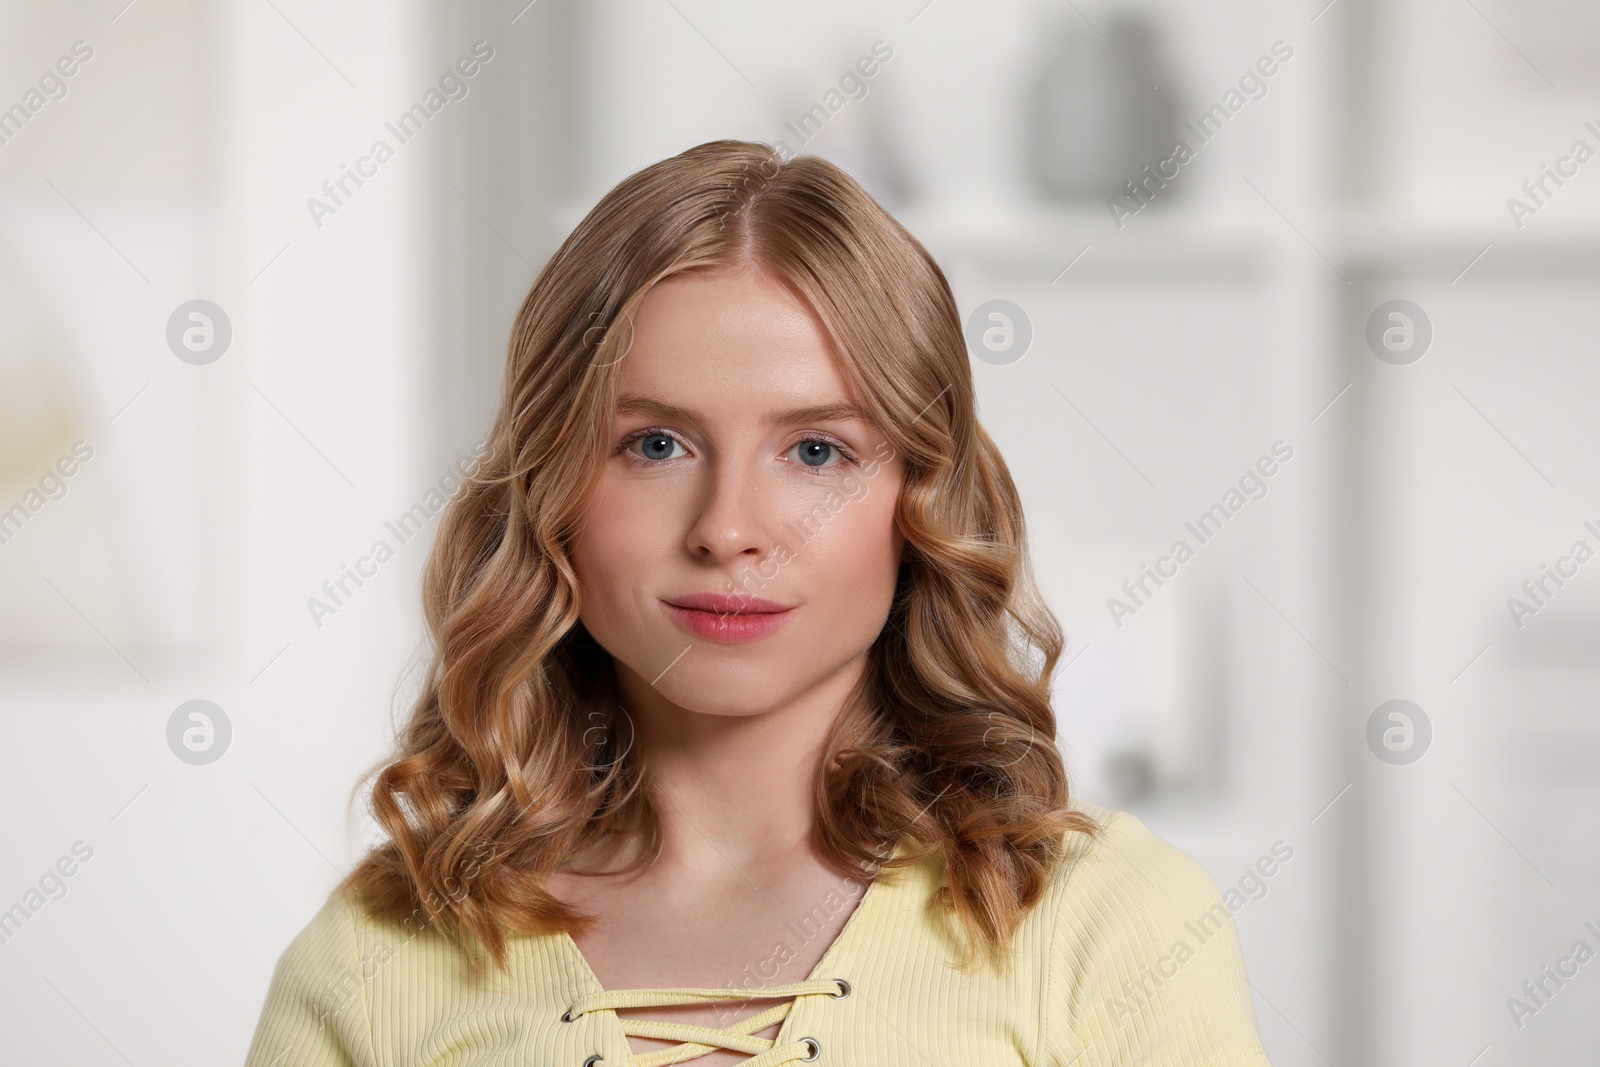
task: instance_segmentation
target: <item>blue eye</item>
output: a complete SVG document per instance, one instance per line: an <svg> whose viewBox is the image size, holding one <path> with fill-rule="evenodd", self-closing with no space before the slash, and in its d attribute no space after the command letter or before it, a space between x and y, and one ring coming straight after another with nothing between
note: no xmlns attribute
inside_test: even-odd
<svg viewBox="0 0 1600 1067"><path fill-rule="evenodd" d="M809 439L798 444L794 447L799 450L800 460L803 464L812 467L823 467L826 463L829 451L842 455L839 448L830 442L822 439Z"/></svg>
<svg viewBox="0 0 1600 1067"><path fill-rule="evenodd" d="M663 460L675 458L672 454L672 449L680 444L676 439L666 434L653 432L642 435L629 442L630 445L637 443L643 445L640 453L644 458L652 460Z"/></svg>

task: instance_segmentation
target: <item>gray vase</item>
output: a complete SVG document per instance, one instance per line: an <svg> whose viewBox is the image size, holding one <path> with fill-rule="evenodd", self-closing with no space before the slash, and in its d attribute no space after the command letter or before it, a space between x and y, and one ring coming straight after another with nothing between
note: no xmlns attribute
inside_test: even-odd
<svg viewBox="0 0 1600 1067"><path fill-rule="evenodd" d="M1170 70L1162 55L1158 25L1149 15L1122 11L1108 16L1104 38L1074 10L1051 11L1042 26L1035 67L1027 88L1030 171L1036 189L1048 197L1071 201L1097 201L1115 195L1147 165L1167 157L1180 133L1180 114Z"/></svg>

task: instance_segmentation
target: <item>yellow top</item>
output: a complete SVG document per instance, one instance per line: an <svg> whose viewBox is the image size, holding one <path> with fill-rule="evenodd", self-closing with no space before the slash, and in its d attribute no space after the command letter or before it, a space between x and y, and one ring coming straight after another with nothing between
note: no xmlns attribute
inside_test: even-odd
<svg viewBox="0 0 1600 1067"><path fill-rule="evenodd" d="M245 1067L389 1067L395 1065L527 1064L531 1067L666 1067L721 1048L747 1053L746 1067L812 1062L837 1067L1135 1067L1271 1067L1261 1044L1235 927L1217 884L1197 861L1159 837L1130 813L1074 802L1106 829L1099 844L1069 832L1066 855L1041 900L1017 929L1013 965L1004 973L984 967L956 970L962 933L935 911L940 872L936 857L900 872L880 871L807 980L762 988L604 990L568 934L512 937L506 973L487 965L479 979L463 953L435 930L379 921L334 893L278 959ZM781 1003L721 1029L620 1017L611 1009L718 1000L781 999ZM681 1042L644 1055L630 1051L629 1034ZM781 1021L773 1038L748 1036Z"/></svg>

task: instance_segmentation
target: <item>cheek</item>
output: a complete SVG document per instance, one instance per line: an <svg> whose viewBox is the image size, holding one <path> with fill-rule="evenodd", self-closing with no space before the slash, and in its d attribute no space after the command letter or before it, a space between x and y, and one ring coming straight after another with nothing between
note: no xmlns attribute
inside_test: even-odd
<svg viewBox="0 0 1600 1067"><path fill-rule="evenodd" d="M585 623L598 638L600 630L611 628L601 616L615 617L632 613L632 599L646 577L659 571L660 562L666 550L670 524L664 520L662 503L641 499L641 495L604 478L595 488L571 541L571 557L582 594L580 606Z"/></svg>
<svg viewBox="0 0 1600 1067"><path fill-rule="evenodd" d="M818 598L825 596L845 613L871 615L863 596L874 606L886 611L898 575L899 536L894 523L895 497L893 487L874 484L866 495L853 499L847 498L840 509L797 552L797 561L805 563L805 583Z"/></svg>
<svg viewBox="0 0 1600 1067"><path fill-rule="evenodd" d="M601 487L596 487L574 530L570 544L570 554L573 566L586 593L591 587L603 584L608 561L617 557L609 542L616 528L614 498Z"/></svg>

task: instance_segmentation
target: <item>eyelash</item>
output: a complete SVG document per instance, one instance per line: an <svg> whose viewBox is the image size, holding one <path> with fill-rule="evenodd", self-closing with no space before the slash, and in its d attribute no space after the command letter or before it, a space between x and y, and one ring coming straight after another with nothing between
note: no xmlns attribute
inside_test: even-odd
<svg viewBox="0 0 1600 1067"><path fill-rule="evenodd" d="M663 427L651 427L632 432L618 444L616 452L627 456L631 462L649 466L657 466L669 461L645 459L630 451L631 445L635 442L651 436L667 436L687 448L687 444L673 432ZM795 445L812 441L818 441L828 444L839 452L844 461L858 467L859 461L852 451L840 441L826 434L813 433L794 442ZM809 476L817 477L824 476L837 465L820 468L812 468L805 464L799 464Z"/></svg>

